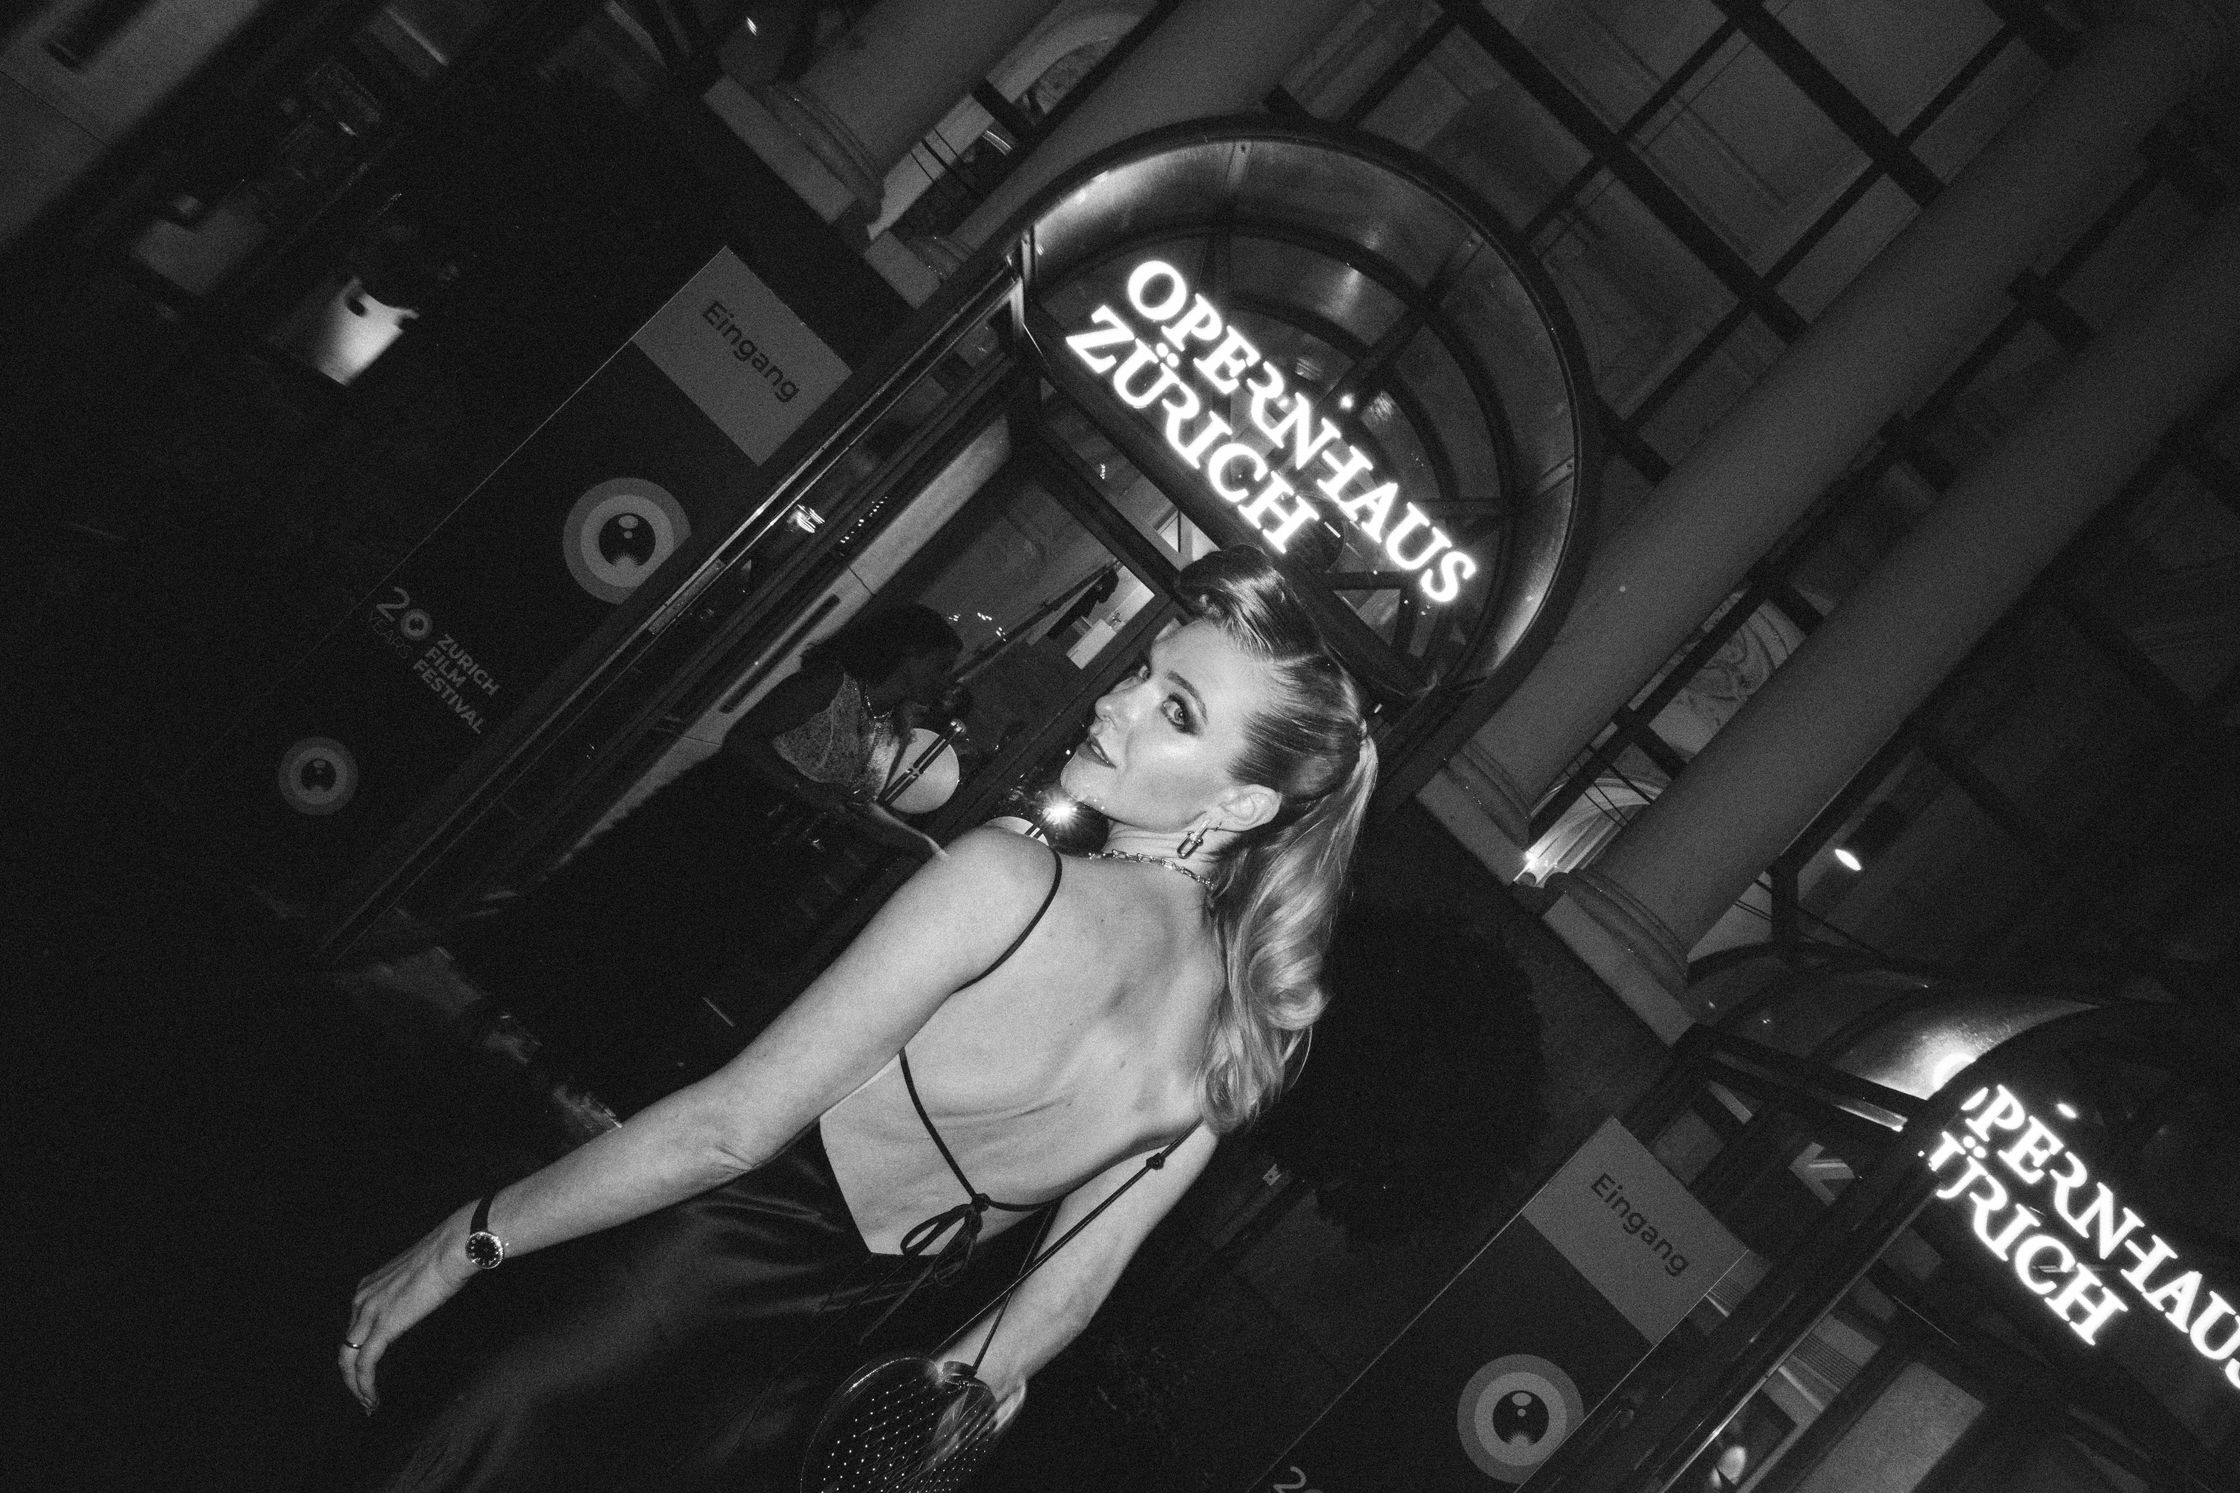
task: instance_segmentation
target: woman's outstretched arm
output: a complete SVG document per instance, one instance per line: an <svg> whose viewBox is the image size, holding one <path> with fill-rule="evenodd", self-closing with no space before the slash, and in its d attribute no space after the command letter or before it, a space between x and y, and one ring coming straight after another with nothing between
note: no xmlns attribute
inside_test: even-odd
<svg viewBox="0 0 2240 1493"><path fill-rule="evenodd" d="M968 834L899 889L852 944L755 1042L718 1072L667 1097L530 1176L502 1189L491 1204L490 1226L513 1256L604 1229L712 1188L768 1160L829 1108L875 1075L953 991L991 963L1035 907L1048 884L1048 852L1016 836L981 829ZM377 1363L394 1339L450 1298L475 1272L463 1252L471 1209L464 1205L419 1241L359 1282L347 1339L360 1345L339 1355L345 1381L366 1409L374 1408Z"/></svg>
<svg viewBox="0 0 2240 1493"><path fill-rule="evenodd" d="M995 1327L979 1374L997 1398L999 1423L1009 1419L1022 1403L1028 1379L1078 1335L1101 1305L1141 1243L1201 1173L1216 1149L1214 1133L1201 1125L1176 1150L1163 1167L1149 1172L1020 1287L998 1321L996 1311L985 1313L939 1352L940 1359L970 1363ZM1059 1206L1046 1237L1053 1244L1141 1169L1147 1157L1138 1155L1119 1162L1074 1190Z"/></svg>

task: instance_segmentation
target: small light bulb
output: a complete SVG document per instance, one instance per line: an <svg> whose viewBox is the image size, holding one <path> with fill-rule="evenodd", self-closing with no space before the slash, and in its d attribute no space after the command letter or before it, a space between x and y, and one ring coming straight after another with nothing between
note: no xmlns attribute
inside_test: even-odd
<svg viewBox="0 0 2240 1493"><path fill-rule="evenodd" d="M2066 1101L2057 1101L2054 1106L2057 1112L2066 1119L2073 1120L2080 1118L2079 1111Z"/></svg>
<svg viewBox="0 0 2240 1493"><path fill-rule="evenodd" d="M1863 862L1857 854L1847 847L1838 847L1832 852L1835 860L1850 871L1858 872L1863 870Z"/></svg>

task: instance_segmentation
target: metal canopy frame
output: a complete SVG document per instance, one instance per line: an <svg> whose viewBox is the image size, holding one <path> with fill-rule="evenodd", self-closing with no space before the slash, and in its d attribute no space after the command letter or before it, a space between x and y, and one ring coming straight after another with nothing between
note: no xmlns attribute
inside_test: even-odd
<svg viewBox="0 0 2240 1493"><path fill-rule="evenodd" d="M1733 1415L1910 1226L1939 1182L1922 1164L1940 1130L1955 1123L1965 1096L2004 1075L2027 1074L2050 1057L2065 1057L2079 1069L2120 1058L2230 1086L2235 1053L2231 1036L2196 1013L2172 1006L2129 1004L2058 1013L1988 1049L1926 1099L1887 1087L1834 1066L1859 1033L1847 1028L1803 1058L1720 1028L1697 1026L1682 1038L1663 1077L1624 1116L1626 1128L1649 1145L1716 1085L1757 1098L1757 1113L1727 1134L1720 1151L1688 1185L1714 1209L1731 1202L1757 1171L1783 1163L1783 1122L1800 1120L1815 1137L1849 1144L1865 1164L1786 1255L1782 1255L1654 1394L1632 1411L1613 1398L1539 1470L1536 1481L1555 1489L1670 1489ZM2167 1486L2203 1490L2222 1485L2214 1458L2157 1399L2095 1378L2094 1394L2115 1394L2140 1423L2131 1428Z"/></svg>
<svg viewBox="0 0 2240 1493"><path fill-rule="evenodd" d="M1316 603L1334 645L1389 707L1380 738L1387 762L1380 804L1411 794L1494 708L1546 646L1582 571L1598 469L1596 421L1579 345L1560 300L1535 261L1470 191L1416 156L1349 130L1261 116L1179 125L1105 152L1036 200L990 248L1012 256L1021 283L1011 311L1019 335L1037 345L1048 377L1200 527L1228 541L1253 537L1197 489L1196 475L1109 406L1110 398L1048 351L1058 330L1040 300L1157 243L1199 243L1203 284L1232 303L1320 338L1352 362L1322 394L1367 380L1420 332L1427 332L1459 374L1493 457L1498 489L1486 515L1505 540L1473 583L1488 587L1482 611L1442 667L1426 668L1407 653L1412 627L1395 647L1377 636L1337 595L1391 584L1375 572L1326 572L1278 558ZM1233 248L1244 240L1296 247L1361 276L1400 307L1399 324L1367 342L1273 289L1236 284ZM1378 383L1395 397L1434 471L1438 502L1471 506L1439 423L1400 377ZM1298 189L1327 182L1360 189L1359 212L1347 218L1330 211L1329 194Z"/></svg>

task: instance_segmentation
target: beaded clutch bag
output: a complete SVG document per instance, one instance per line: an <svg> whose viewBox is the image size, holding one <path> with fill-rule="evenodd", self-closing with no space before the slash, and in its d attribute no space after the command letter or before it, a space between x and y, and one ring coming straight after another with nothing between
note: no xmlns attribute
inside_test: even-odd
<svg viewBox="0 0 2240 1493"><path fill-rule="evenodd" d="M1035 1250L1014 1280L967 1320L976 1320L989 1309L999 1310L972 1364L940 1363L922 1354L889 1354L864 1363L828 1398L804 1457L801 1493L954 1493L989 1458L1000 1435L994 1395L976 1375L1012 1295L1047 1261L1154 1169L1160 1169L1187 1138L1187 1134L1147 1158L1144 1165L1048 1247Z"/></svg>

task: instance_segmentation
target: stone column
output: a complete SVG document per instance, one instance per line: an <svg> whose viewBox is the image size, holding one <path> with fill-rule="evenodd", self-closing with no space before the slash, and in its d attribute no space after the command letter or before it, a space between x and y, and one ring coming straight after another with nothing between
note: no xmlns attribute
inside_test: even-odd
<svg viewBox="0 0 2240 1493"><path fill-rule="evenodd" d="M857 202L874 221L880 214L885 175L1051 10L1056 0L881 0L798 81L757 85L750 94L846 191L845 198L795 185L828 219ZM736 84L719 83L707 101L729 119L743 100ZM751 144L764 146L745 126Z"/></svg>
<svg viewBox="0 0 2240 1493"><path fill-rule="evenodd" d="M1964 339L1992 319L2013 279L2055 234L2099 202L2145 132L2231 53L2228 0L2171 0L2107 25L1869 265L1661 484L1593 559L1569 618L1541 662L1466 747L1471 772L1449 790L1450 801L1469 795L1490 825L1467 827L1474 851L1504 875L1515 876L1529 842L1530 811L1570 761L1641 687L1891 417L1923 397Z"/></svg>
<svg viewBox="0 0 2240 1493"><path fill-rule="evenodd" d="M2170 425L2198 406L2240 362L2240 200L2227 205L2048 387L2003 440L1947 492L1651 805L1642 810L1593 865L1556 883L1571 908L1550 918L1576 928L1581 914L1626 955L1603 972L1616 983L1646 974L1675 995L1685 987L1685 953L1922 703L2094 514L2148 458Z"/></svg>
<svg viewBox="0 0 2240 1493"><path fill-rule="evenodd" d="M1354 7L1354 0L1186 0L1057 127L950 237L961 249L977 248L1045 185L1098 150L1158 127L1187 120L1255 110L1297 62Z"/></svg>

